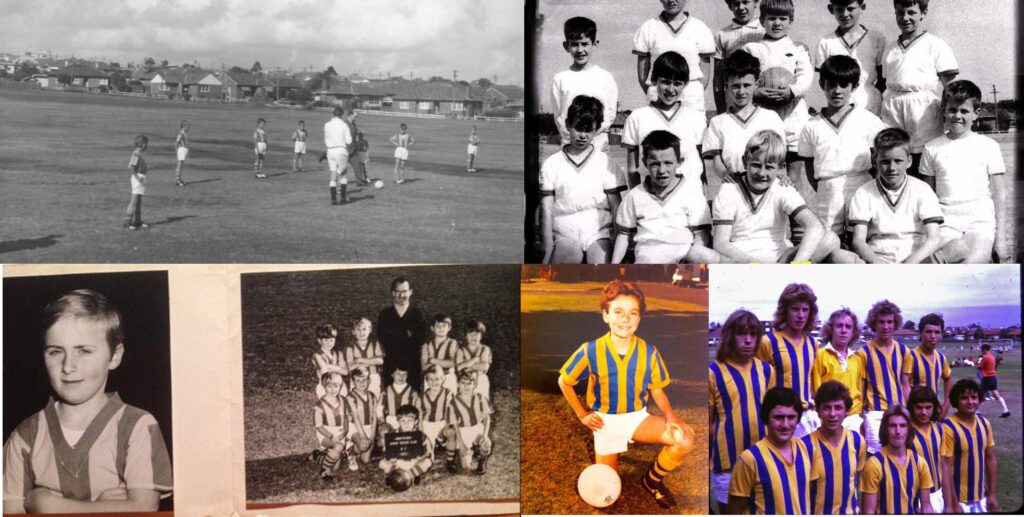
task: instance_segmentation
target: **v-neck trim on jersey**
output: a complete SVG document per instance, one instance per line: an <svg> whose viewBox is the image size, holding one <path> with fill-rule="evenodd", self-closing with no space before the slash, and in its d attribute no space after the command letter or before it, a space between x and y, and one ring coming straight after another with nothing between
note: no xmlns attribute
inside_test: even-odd
<svg viewBox="0 0 1024 517"><path fill-rule="evenodd" d="M758 213L769 193L776 186L776 180L773 179L768 188L760 196L760 198L755 201L753 192L750 189L744 176L738 184L744 199L753 214Z"/></svg>
<svg viewBox="0 0 1024 517"><path fill-rule="evenodd" d="M824 110L820 113L823 120L837 133L841 130L842 126L847 119L853 112L857 108L853 106L845 112L836 122L829 116L825 115Z"/></svg>
<svg viewBox="0 0 1024 517"><path fill-rule="evenodd" d="M848 51L852 53L867 36L869 31L869 29L862 24L858 24L864 31L859 38L857 38L854 42L850 43L846 40L845 36L838 33L838 29L834 32L839 39L842 44Z"/></svg>
<svg viewBox="0 0 1024 517"><path fill-rule="evenodd" d="M906 42L901 41L899 36L897 36L896 43L899 48L904 52L908 51L910 48L912 46L924 36L928 33L927 30L923 30L923 31L912 39Z"/></svg>
<svg viewBox="0 0 1024 517"><path fill-rule="evenodd" d="M759 109L757 106L754 106L749 115L745 119L740 116L737 112L727 112L731 117L740 124L740 126L746 129L750 123L757 114Z"/></svg>
<svg viewBox="0 0 1024 517"><path fill-rule="evenodd" d="M880 177L875 181L880 194L887 206L894 212L895 212L902 202L905 197L905 194L910 181L909 176L904 178L904 183L898 190L898 194L895 201L891 201L891 196L888 194L889 190L885 188Z"/></svg>
<svg viewBox="0 0 1024 517"><path fill-rule="evenodd" d="M595 153L596 150L592 144L588 144L589 152L578 163L568 151L569 145L563 147L562 151L566 159L576 170L578 172L583 169L584 166Z"/></svg>
<svg viewBox="0 0 1024 517"><path fill-rule="evenodd" d="M660 206L664 206L668 199L673 196L676 192L680 191L685 178L681 178L679 182L673 187L665 191L660 196L651 191L650 185L653 183L649 174L641 184L644 191Z"/></svg>
<svg viewBox="0 0 1024 517"><path fill-rule="evenodd" d="M629 346L625 354L621 355L615 347L611 337L611 333L610 332L604 335L606 342L606 347L613 359L619 367L625 367L635 352L638 346L638 339L636 335L632 336Z"/></svg>
<svg viewBox="0 0 1024 517"><path fill-rule="evenodd" d="M667 125L672 123L675 119L682 112L683 108L682 101L677 101L672 104L672 106L676 106L673 112L670 106L671 115L666 115L665 111L656 106L654 102L651 102L649 106L658 114Z"/></svg>
<svg viewBox="0 0 1024 517"><path fill-rule="evenodd" d="M692 18L689 12L683 10L683 14L687 17L680 25L678 29L674 28L670 22L666 18L663 10L658 16L659 20L667 26L672 33L676 36L682 31Z"/></svg>
<svg viewBox="0 0 1024 517"><path fill-rule="evenodd" d="M54 448L55 457L59 467L64 469L75 478L79 478L82 469L87 462L90 450L115 414L125 405L116 392L109 395L108 400L88 425L74 447L70 445L65 438L56 410L56 402L51 398L44 410L48 428Z"/></svg>

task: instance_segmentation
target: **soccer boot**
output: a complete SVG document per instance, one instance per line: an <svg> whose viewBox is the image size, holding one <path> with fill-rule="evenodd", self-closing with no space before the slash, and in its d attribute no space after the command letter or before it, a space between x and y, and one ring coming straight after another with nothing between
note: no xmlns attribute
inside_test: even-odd
<svg viewBox="0 0 1024 517"><path fill-rule="evenodd" d="M414 477L414 485L420 485L421 483L421 477L422 476L418 475Z"/></svg>
<svg viewBox="0 0 1024 517"><path fill-rule="evenodd" d="M489 458L481 456L478 460L478 464L475 473L478 475L482 475L486 474L487 470L486 465Z"/></svg>
<svg viewBox="0 0 1024 517"><path fill-rule="evenodd" d="M306 457L306 462L313 462L318 464L321 462L325 452L321 449L315 449L309 453Z"/></svg>
<svg viewBox="0 0 1024 517"><path fill-rule="evenodd" d="M447 469L450 473L455 474L459 472L459 466L457 462L455 461L448 461L446 464Z"/></svg>
<svg viewBox="0 0 1024 517"><path fill-rule="evenodd" d="M334 480L334 473L332 469L322 468L319 474L319 478L325 481Z"/></svg>
<svg viewBox="0 0 1024 517"><path fill-rule="evenodd" d="M677 504L672 494L663 483L653 488L647 486L646 477L641 479L640 483L643 489L653 496L657 504L663 508L669 509L675 507Z"/></svg>

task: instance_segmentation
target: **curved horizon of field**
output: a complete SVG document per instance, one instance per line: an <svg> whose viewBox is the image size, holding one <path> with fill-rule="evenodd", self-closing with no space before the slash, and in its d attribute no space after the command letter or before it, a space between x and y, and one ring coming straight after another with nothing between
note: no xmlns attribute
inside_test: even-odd
<svg viewBox="0 0 1024 517"><path fill-rule="evenodd" d="M323 111L289 110L263 106L190 103L120 96L0 89L3 115L0 125L0 207L4 224L0 232L0 260L7 263L58 262L192 263L201 262L324 262L371 263L426 262L520 262L522 232L523 125L514 123L362 115L356 122L370 143L369 176L385 180L384 189L350 187L351 204L330 206L326 165L316 162L323 146L323 125L331 116ZM127 165L137 133L149 136L147 189L141 215L152 228L134 233L121 228L130 191ZM406 184L394 185L391 137L404 121L418 143L410 149ZM268 180L253 179L252 132L259 117L266 118L269 148L264 168ZM186 187L175 187L175 137L182 119L190 120L190 153L183 170ZM305 173L292 174L292 133L298 120L306 120L308 151L304 160ZM466 173L466 143L471 125L477 126L481 141L475 173Z"/></svg>

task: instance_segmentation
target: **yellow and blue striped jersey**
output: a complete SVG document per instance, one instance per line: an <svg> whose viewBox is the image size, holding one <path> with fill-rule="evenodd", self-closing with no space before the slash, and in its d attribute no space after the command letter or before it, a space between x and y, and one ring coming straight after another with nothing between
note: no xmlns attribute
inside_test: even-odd
<svg viewBox="0 0 1024 517"><path fill-rule="evenodd" d="M834 447L822 436L820 429L801 438L808 450L814 450L818 470L820 475L816 482L811 485L811 498L813 506L813 513L828 515L853 514L860 513L856 492L855 476L863 469L867 458L867 441L858 433L843 428L839 447Z"/></svg>
<svg viewBox="0 0 1024 517"><path fill-rule="evenodd" d="M742 453L733 468L729 486L729 495L744 498L753 498L753 509L756 514L774 514L805 515L814 513L810 497L811 481L818 479L819 471L815 468L814 451L807 448L802 440L791 440L792 450L792 461L787 461L779 450L772 445L768 438L764 438Z"/></svg>
<svg viewBox="0 0 1024 517"><path fill-rule="evenodd" d="M931 358L926 357L922 349L918 347L908 351L904 359L903 373L908 375L911 387L916 386L925 386L932 389L942 399L942 392L939 388L940 379L950 380L951 374L951 368L943 353L934 350Z"/></svg>
<svg viewBox="0 0 1024 517"><path fill-rule="evenodd" d="M912 435L908 447L918 453L926 461L934 485L931 492L935 492L941 489L941 467L940 454L943 435L943 425L935 422L929 422L926 427L920 428L915 425L912 426Z"/></svg>
<svg viewBox="0 0 1024 517"><path fill-rule="evenodd" d="M808 336L793 338L781 331L773 330L764 335L756 353L756 357L771 364L774 368L776 373L776 386L782 386L790 388L797 392L802 401L809 403L813 400L810 378L817 351L817 343L814 337Z"/></svg>
<svg viewBox="0 0 1024 517"><path fill-rule="evenodd" d="M922 489L931 489L933 484L926 462L915 452L909 449L906 452L905 463L901 463L889 454L888 448L883 448L868 458L861 477L860 488L866 494L877 494L878 503L877 507L880 514L915 514L914 503Z"/></svg>
<svg viewBox="0 0 1024 517"><path fill-rule="evenodd" d="M586 405L594 411L609 414L626 414L646 408L650 390L663 388L669 384L670 377L662 359L655 346L647 344L645 340L635 336L626 353L621 356L615 349L609 333L598 339L582 344L563 365L560 374L566 384L574 386L584 377L588 378Z"/></svg>
<svg viewBox="0 0 1024 517"><path fill-rule="evenodd" d="M863 367L860 356L854 351L848 351L845 363L830 344L819 349L812 368L811 381L812 393L816 393L821 384L830 380L839 382L848 387L853 403L849 411L850 415L861 414L862 402L860 386Z"/></svg>
<svg viewBox="0 0 1024 517"><path fill-rule="evenodd" d="M904 359L908 350L906 346L896 340L892 340L892 345L888 353L884 352L879 346L874 339L868 345L862 348L857 352L864 366L864 370L862 374L862 401L865 411L883 411L893 404L904 405L904 398L901 385L901 377L903 370Z"/></svg>
<svg viewBox="0 0 1024 517"><path fill-rule="evenodd" d="M960 502L967 503L979 501L987 496L987 487L985 481L985 449L995 445L991 424L988 419L976 414L974 423L969 423L961 419L957 414L952 414L943 423L943 434L940 457L952 457L953 461L952 480L953 484L952 488Z"/></svg>
<svg viewBox="0 0 1024 517"><path fill-rule="evenodd" d="M774 385L775 379L774 369L767 363L753 357L750 363L744 367L728 361L724 362L716 361L709 364L709 407L717 416L714 426L714 440L712 444L712 466L715 472L724 472L732 468L740 453L748 448L764 436L764 424L760 421L759 414L764 393Z"/></svg>

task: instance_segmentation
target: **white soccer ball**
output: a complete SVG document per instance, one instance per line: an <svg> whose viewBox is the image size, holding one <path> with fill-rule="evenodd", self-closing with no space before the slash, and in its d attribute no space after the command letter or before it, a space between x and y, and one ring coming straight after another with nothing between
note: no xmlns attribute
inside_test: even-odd
<svg viewBox="0 0 1024 517"><path fill-rule="evenodd" d="M578 491L581 497L588 505L598 508L605 508L613 504L619 497L621 490L621 481L617 473L612 467L602 464L594 464L584 469L578 479Z"/></svg>
<svg viewBox="0 0 1024 517"><path fill-rule="evenodd" d="M373 186L376 189L382 189L384 186L384 182L378 179L379 180L374 181Z"/></svg>

